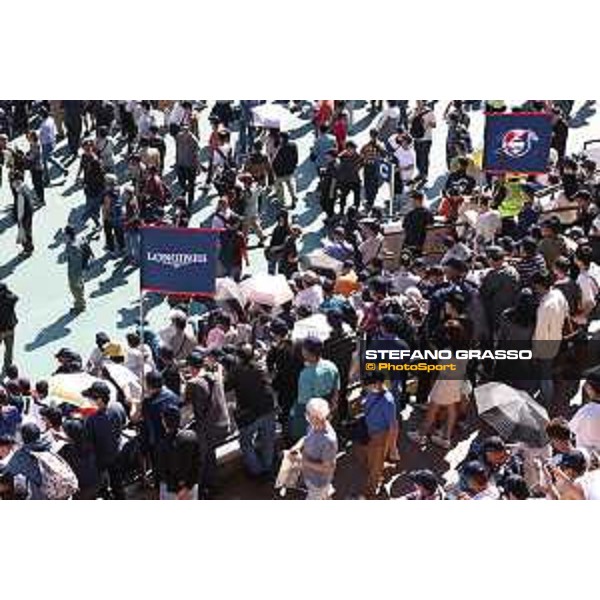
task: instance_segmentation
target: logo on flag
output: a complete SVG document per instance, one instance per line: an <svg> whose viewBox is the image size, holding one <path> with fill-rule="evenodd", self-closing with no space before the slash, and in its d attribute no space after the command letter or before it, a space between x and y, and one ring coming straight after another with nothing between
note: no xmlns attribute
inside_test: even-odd
<svg viewBox="0 0 600 600"><path fill-rule="evenodd" d="M188 295L212 295L215 291L216 269L219 231L215 229L171 228L166 227L144 227L141 231L142 235L140 276L142 290Z"/></svg>
<svg viewBox="0 0 600 600"><path fill-rule="evenodd" d="M389 162L383 161L379 163L379 173L381 180L387 182L391 181L392 173L392 166Z"/></svg>
<svg viewBox="0 0 600 600"><path fill-rule="evenodd" d="M539 138L533 130L514 129L509 131L503 136L502 143L502 151L511 158L520 158L527 155L532 149L535 143L539 142Z"/></svg>
<svg viewBox="0 0 600 600"><path fill-rule="evenodd" d="M485 131L484 166L485 170L492 172L505 172L538 173L546 171L552 136L552 127L551 118L548 113L494 113L487 115Z"/></svg>

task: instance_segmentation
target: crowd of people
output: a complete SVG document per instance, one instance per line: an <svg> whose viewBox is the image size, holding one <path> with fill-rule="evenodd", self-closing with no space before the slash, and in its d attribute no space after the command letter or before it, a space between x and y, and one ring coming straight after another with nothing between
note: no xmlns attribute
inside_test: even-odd
<svg viewBox="0 0 600 600"><path fill-rule="evenodd" d="M239 283L248 278L250 238L264 253L270 275L283 275L293 299L267 305L232 297L212 299L169 297L169 321L156 330L143 322L122 340L98 331L88 359L69 346L58 351L55 373L33 382L27 375L27 355L13 357L14 331L18 324L18 296L4 284L0 287L0 341L4 346L4 377L0 391L0 493L3 498L126 498L137 480L163 500L217 497L225 477L217 457L224 444L237 439L246 475L257 483L274 481L283 451L301 472L300 485L311 499L335 498L338 461L354 460L352 498L385 498L390 474L406 471L401 447L419 453L421 466L402 475L414 486L404 499L600 499L600 372L595 371L593 328L600 286L600 182L593 159L567 153L571 101L528 101L516 108L499 101L451 101L443 112L447 171L439 198L429 198L431 148L440 116L433 101L369 101L373 127L362 147L352 137L356 101L288 101L289 111L312 121L315 137L309 158L318 185L311 198L325 216L320 263L308 263L302 251L302 228L293 220L299 201L295 177L301 164L293 132L255 119L262 102L75 101L32 103L13 101L0 107L0 160L13 200L19 241L26 256L34 252L33 211L44 210L46 185L68 172L69 162L55 159L55 147L63 136L83 187L84 206L64 229L69 286L77 313L86 310L85 273L94 257L89 243L103 231L106 253L139 265L140 225L188 226L199 203L215 201L211 225L219 229L218 276ZM471 113L484 108L489 112L542 111L552 114L553 136L547 173L528 176L483 173L470 130ZM534 361L522 369L488 361L466 360L459 377L435 379L430 373L390 380L379 371L356 376L361 351L375 340L386 340L399 349L504 348L515 342L534 351ZM534 397L549 413L540 444L505 439L477 417L472 394L486 381L501 381ZM96 379L81 391L84 405L56 402L51 393L54 377L87 374ZM473 431L478 434L450 477L428 464L429 452L451 449ZM326 319L327 336L295 335L298 324L319 314ZM208 110L211 136L201 141L199 123ZM167 146L175 146L175 164L167 164ZM386 235L386 225L400 224L394 236ZM264 223L272 211L276 216L273 228ZM570 406L577 393L582 405Z"/></svg>

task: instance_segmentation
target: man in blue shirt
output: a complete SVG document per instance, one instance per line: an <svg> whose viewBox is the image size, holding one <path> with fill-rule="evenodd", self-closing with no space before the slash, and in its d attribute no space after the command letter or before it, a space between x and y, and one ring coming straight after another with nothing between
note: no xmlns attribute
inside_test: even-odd
<svg viewBox="0 0 600 600"><path fill-rule="evenodd" d="M363 451L363 458L366 474L362 494L368 499L375 498L381 483L385 461L397 439L398 427L394 397L384 384L385 376L383 372L376 371L369 374L365 381L367 392L363 400L363 412L369 439Z"/></svg>

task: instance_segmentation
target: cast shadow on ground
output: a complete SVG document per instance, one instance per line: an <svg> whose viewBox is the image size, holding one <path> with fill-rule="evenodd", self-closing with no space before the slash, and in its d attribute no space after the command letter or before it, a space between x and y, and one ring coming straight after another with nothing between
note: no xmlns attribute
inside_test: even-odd
<svg viewBox="0 0 600 600"><path fill-rule="evenodd" d="M128 263L125 261L121 261L113 270L109 278L99 282L97 289L93 291L90 295L91 298L97 298L112 292L118 287L121 287L128 284L128 276L135 271L137 267Z"/></svg>
<svg viewBox="0 0 600 600"><path fill-rule="evenodd" d="M350 128L350 135L354 136L368 127L374 120L378 113L372 112L366 112L368 113L358 121L353 124Z"/></svg>
<svg viewBox="0 0 600 600"><path fill-rule="evenodd" d="M12 211L12 207L5 209L5 214L0 220L0 234L9 229L16 224L13 215Z"/></svg>
<svg viewBox="0 0 600 600"><path fill-rule="evenodd" d="M140 315L139 300L130 307L118 309L120 320L116 325L118 329L127 329L140 324ZM159 294L148 294L145 296L144 309L145 318L151 311L151 310L162 304L164 297Z"/></svg>
<svg viewBox="0 0 600 600"><path fill-rule="evenodd" d="M64 197L68 197L78 192L79 191L83 190L83 184L80 180L76 180L70 187L64 190L62 194Z"/></svg>
<svg viewBox="0 0 600 600"><path fill-rule="evenodd" d="M309 197L306 197L305 201L309 199L309 203L305 204L305 209L302 213L294 215L293 222L303 228L307 227L317 219L322 213L322 208L317 200L313 195Z"/></svg>
<svg viewBox="0 0 600 600"><path fill-rule="evenodd" d="M590 118L594 116L597 111L595 104L596 104L596 100L586 100L585 102L578 110L569 120L569 128L578 128L583 127L589 124L588 121Z"/></svg>
<svg viewBox="0 0 600 600"><path fill-rule="evenodd" d="M295 140L299 139L303 137L310 132L314 130L314 125L310 120L309 122L291 131L289 136L291 140Z"/></svg>
<svg viewBox="0 0 600 600"><path fill-rule="evenodd" d="M53 323L41 330L33 341L25 345L25 351L32 351L42 347L50 343L65 337L71 333L71 329L66 326L78 317L78 313L69 311L60 317Z"/></svg>
<svg viewBox="0 0 600 600"><path fill-rule="evenodd" d="M8 262L0 266L0 281L2 281L14 272L17 266L26 260L27 260L28 256L22 253L12 257Z"/></svg>
<svg viewBox="0 0 600 600"><path fill-rule="evenodd" d="M315 166L309 158L304 161L297 168L295 175L296 188L298 193L302 192L310 187L311 183L316 179L317 174Z"/></svg>
<svg viewBox="0 0 600 600"><path fill-rule="evenodd" d="M98 277L106 271L106 264L111 260L111 256L109 254L105 254L97 259L93 259L90 264L90 265L85 274L86 281L91 281Z"/></svg>

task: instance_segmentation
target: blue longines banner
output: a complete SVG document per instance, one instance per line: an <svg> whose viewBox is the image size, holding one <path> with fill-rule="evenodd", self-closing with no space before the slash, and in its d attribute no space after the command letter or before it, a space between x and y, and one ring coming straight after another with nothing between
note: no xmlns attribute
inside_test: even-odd
<svg viewBox="0 0 600 600"><path fill-rule="evenodd" d="M549 153L551 145L552 131L551 115L547 113L491 113L486 116L484 153L483 167L486 171L495 172L543 173L547 171Z"/></svg>
<svg viewBox="0 0 600 600"><path fill-rule="evenodd" d="M140 272L142 290L187 295L211 295L215 293L216 268L218 251L219 230L213 229L204 229L157 227L143 227L141 231L142 258Z"/></svg>

